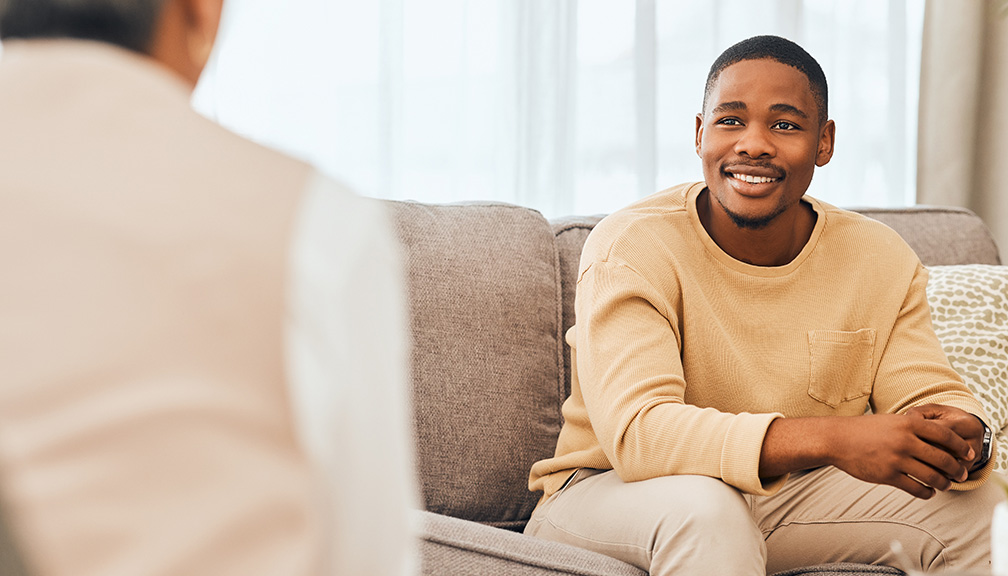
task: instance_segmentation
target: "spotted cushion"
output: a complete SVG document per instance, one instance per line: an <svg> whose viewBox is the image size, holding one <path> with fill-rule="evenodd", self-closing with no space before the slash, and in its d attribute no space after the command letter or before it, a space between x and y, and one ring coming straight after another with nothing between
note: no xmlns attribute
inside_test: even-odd
<svg viewBox="0 0 1008 576"><path fill-rule="evenodd" d="M930 267L930 277L927 290L934 328L951 363L983 405L992 420L992 426L996 433L999 446L1008 447L1008 346L1008 266L978 265ZM995 469L1008 471L1008 449L1000 449Z"/></svg>

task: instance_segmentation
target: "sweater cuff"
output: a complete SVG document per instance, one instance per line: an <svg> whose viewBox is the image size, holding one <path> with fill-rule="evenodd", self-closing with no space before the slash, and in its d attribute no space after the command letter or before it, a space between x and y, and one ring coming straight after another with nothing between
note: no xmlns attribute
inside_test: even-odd
<svg viewBox="0 0 1008 576"><path fill-rule="evenodd" d="M761 480L759 476L759 462L764 438L771 421L784 416L778 413L766 414L758 414L740 413L733 419L725 435L721 456L722 480L745 493L756 495L771 495L777 492L788 478L787 474L769 479Z"/></svg>

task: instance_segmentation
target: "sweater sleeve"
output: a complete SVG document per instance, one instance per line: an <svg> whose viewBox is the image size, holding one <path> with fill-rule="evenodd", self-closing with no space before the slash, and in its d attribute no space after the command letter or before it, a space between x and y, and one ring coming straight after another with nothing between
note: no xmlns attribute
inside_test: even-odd
<svg viewBox="0 0 1008 576"><path fill-rule="evenodd" d="M931 323L931 314L926 295L928 272L922 265L918 264L900 311L881 356L871 399L871 407L875 413L903 413L912 407L930 403L955 407L982 418L990 427L990 419L979 402L951 366ZM991 474L996 458L992 457L985 467L972 473L965 483L953 483L952 489L967 490L980 486Z"/></svg>
<svg viewBox="0 0 1008 576"><path fill-rule="evenodd" d="M655 288L628 265L604 261L591 264L580 277L575 305L578 322L576 333L577 373L588 415L603 451L623 481L642 480L666 475L693 474L719 478L745 492L755 494L772 494L785 482L787 476L761 481L758 472L760 452L767 427L779 414L732 414L685 404L684 399L687 386L681 361L681 305Z"/></svg>

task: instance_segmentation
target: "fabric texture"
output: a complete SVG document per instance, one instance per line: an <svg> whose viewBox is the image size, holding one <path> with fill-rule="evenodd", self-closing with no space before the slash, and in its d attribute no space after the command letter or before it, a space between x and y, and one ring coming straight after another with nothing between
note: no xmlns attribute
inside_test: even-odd
<svg viewBox="0 0 1008 576"><path fill-rule="evenodd" d="M929 269L928 297L931 307L933 325L951 364L980 401L990 418L989 425L996 435L995 452L996 469L1008 473L1008 451L1003 449L1008 421L1008 318L1008 266L963 265L959 266L936 266Z"/></svg>
<svg viewBox="0 0 1008 576"><path fill-rule="evenodd" d="M498 204L435 205L389 201L387 205L404 248L412 341L412 372L418 468L426 510L520 531L535 507L536 496L525 489L528 466L552 453L560 425L559 399L563 393L557 258L550 228L539 213L525 208Z"/></svg>
<svg viewBox="0 0 1008 576"><path fill-rule="evenodd" d="M768 494L777 489L787 476L765 483L758 478L758 462L764 431L775 416L861 415L870 405L876 412L901 412L915 403L940 402L974 412L982 411L946 358L932 329L924 292L926 273L910 247L893 231L873 220L806 198L819 216L808 244L790 264L777 267L750 266L728 257L710 238L697 218L695 202L704 185L697 183L666 190L605 218L589 235L581 259L575 304L578 323L566 336L573 349L572 393L563 406L564 422L555 457L534 465L529 488L551 494L575 468L615 469L626 482L673 474L699 474L718 477L750 494ZM957 488L967 489L986 478L988 466ZM857 276L844 273L851 266L859 270ZM735 311L730 315L719 311L726 305Z"/></svg>

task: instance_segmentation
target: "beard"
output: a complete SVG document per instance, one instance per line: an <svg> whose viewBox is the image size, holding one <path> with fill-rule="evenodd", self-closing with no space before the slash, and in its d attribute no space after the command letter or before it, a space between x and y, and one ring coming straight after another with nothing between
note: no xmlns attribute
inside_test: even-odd
<svg viewBox="0 0 1008 576"><path fill-rule="evenodd" d="M782 197L778 204L770 213L758 216L748 216L732 211L721 199L719 195L714 195L715 199L735 225L741 229L758 230L766 227L775 219L789 208L787 201Z"/></svg>

